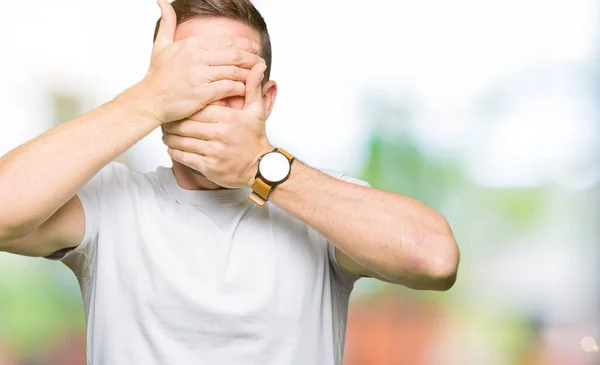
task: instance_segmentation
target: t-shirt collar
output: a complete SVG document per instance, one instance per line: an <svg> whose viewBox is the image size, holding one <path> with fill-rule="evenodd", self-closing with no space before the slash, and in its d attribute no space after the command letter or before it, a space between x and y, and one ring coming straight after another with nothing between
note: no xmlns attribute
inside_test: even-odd
<svg viewBox="0 0 600 365"><path fill-rule="evenodd" d="M160 182L164 189L178 202L187 204L198 205L216 203L239 203L245 199L247 199L251 189L232 189L210 190L188 190L181 187L177 182L174 174L171 168L161 166L157 168L157 173Z"/></svg>

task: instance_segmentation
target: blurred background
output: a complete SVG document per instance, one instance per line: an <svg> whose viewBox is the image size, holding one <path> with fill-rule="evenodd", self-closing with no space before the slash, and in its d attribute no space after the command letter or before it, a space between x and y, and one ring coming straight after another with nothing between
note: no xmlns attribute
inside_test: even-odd
<svg viewBox="0 0 600 365"><path fill-rule="evenodd" d="M357 284L351 300L344 365L600 365L600 248L598 244L600 172L600 4L595 0L372 0L368 1L306 0L301 2L254 0L270 27L274 52L272 77L280 84L279 96L267 130L273 145L281 145L312 166L345 171L370 182L375 187L410 195L441 211L451 223L462 252L458 282L448 293L420 293L362 278ZM31 0L2 2L3 14L0 31L4 35L0 61L0 155L54 126L106 102L143 78L148 64L158 7L152 0ZM85 326L82 302L75 277L60 263L0 253L0 365L84 365ZM145 172L170 163L157 131L119 158L133 168Z"/></svg>

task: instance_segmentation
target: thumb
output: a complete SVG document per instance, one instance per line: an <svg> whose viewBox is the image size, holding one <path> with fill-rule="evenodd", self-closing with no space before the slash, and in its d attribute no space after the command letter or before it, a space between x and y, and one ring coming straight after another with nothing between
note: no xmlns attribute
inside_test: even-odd
<svg viewBox="0 0 600 365"><path fill-rule="evenodd" d="M267 67L264 62L259 62L252 68L247 79L246 86L245 105L244 110L253 110L257 113L264 113L264 108L262 86L262 81Z"/></svg>
<svg viewBox="0 0 600 365"><path fill-rule="evenodd" d="M156 39L154 44L153 53L157 53L162 51L166 47L174 42L175 33L177 22L177 17L175 12L171 4L166 0L158 0L158 4L161 10L161 18L159 28Z"/></svg>

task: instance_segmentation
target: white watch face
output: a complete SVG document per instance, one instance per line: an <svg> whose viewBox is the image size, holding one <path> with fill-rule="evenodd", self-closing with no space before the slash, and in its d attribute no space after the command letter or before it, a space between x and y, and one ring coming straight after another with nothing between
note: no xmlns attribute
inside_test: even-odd
<svg viewBox="0 0 600 365"><path fill-rule="evenodd" d="M281 181L287 177L289 173L290 169L290 164L288 159L282 154L278 152L270 152L262 157L259 164L259 171L261 176L269 182L277 183Z"/></svg>

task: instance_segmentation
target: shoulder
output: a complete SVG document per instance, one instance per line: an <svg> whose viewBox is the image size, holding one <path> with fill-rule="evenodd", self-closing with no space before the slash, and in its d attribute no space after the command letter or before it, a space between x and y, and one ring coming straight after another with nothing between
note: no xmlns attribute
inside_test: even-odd
<svg viewBox="0 0 600 365"><path fill-rule="evenodd" d="M103 190L107 189L112 191L124 189L125 190L135 190L147 187L158 187L158 179L155 172L144 173L134 170L121 162L110 162L95 175L89 183L91 185L95 185Z"/></svg>
<svg viewBox="0 0 600 365"><path fill-rule="evenodd" d="M123 163L114 161L108 164L100 170L99 174L104 178L121 179L133 179L138 178L142 176L148 175L137 171L132 169Z"/></svg>
<svg viewBox="0 0 600 365"><path fill-rule="evenodd" d="M126 179L130 177L131 171L125 164L118 162L113 161L105 166L96 174L92 180L97 180L102 183L105 184L121 179L121 180Z"/></svg>

